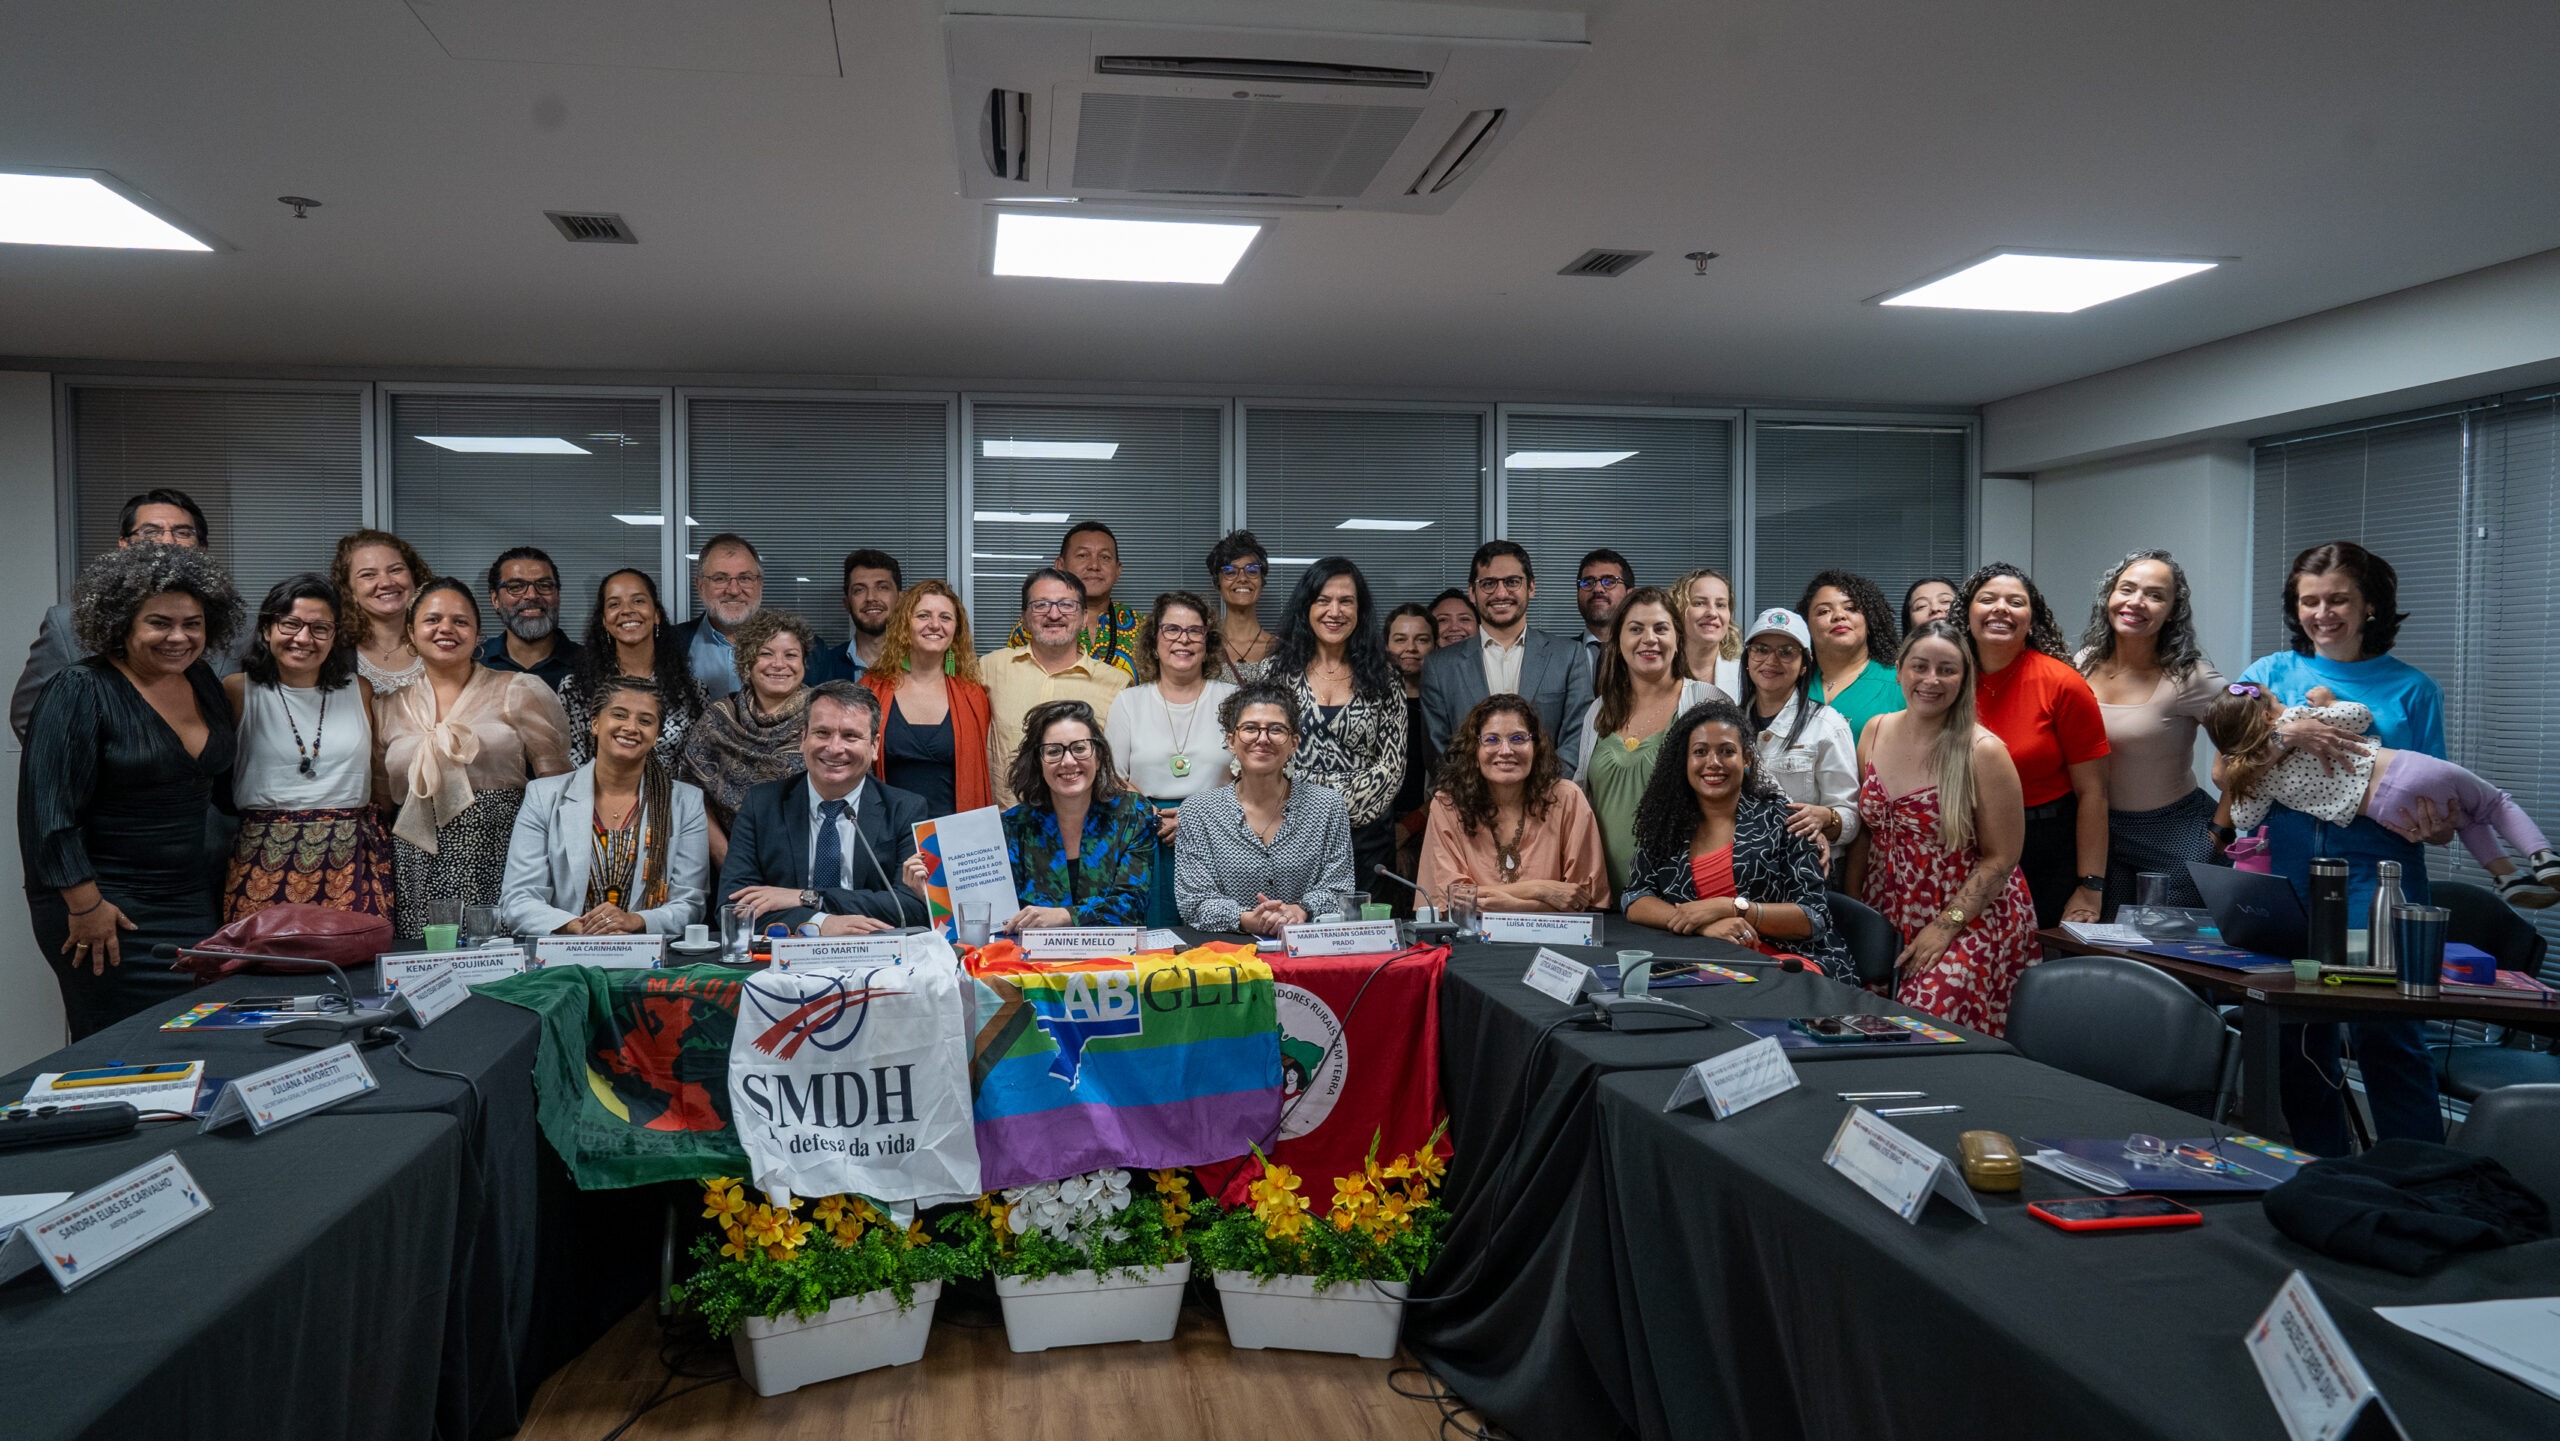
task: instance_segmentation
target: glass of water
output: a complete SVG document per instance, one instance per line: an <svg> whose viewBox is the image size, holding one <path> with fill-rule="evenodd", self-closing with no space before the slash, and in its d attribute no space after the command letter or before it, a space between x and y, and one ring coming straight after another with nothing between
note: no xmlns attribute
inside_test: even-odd
<svg viewBox="0 0 2560 1441"><path fill-rule="evenodd" d="M1469 881L1452 881L1448 887L1446 896L1448 917L1461 934L1472 935L1478 931L1480 898L1477 886Z"/></svg>
<svg viewBox="0 0 2560 1441"><path fill-rule="evenodd" d="M957 908L956 925L959 943L970 946L983 946L989 943L993 928L993 910L990 904L964 902Z"/></svg>
<svg viewBox="0 0 2560 1441"><path fill-rule="evenodd" d="M488 905L467 905L463 908L460 926L460 942L464 948L477 948L491 944L503 938L498 906Z"/></svg>

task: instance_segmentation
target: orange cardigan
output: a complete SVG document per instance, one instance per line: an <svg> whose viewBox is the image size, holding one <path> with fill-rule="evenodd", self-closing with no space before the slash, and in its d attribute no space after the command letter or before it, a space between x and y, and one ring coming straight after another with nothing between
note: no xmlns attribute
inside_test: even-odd
<svg viewBox="0 0 2560 1441"><path fill-rule="evenodd" d="M988 753L992 706L984 686L957 676L947 676L946 682L955 753L955 806L962 812L994 805ZM878 695L882 708L882 732L875 749L875 773L885 781L885 731L899 676L886 674L876 668L863 674L860 682Z"/></svg>

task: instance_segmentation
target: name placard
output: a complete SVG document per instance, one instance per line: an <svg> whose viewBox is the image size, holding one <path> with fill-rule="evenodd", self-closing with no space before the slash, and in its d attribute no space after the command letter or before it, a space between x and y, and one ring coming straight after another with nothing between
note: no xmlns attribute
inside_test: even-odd
<svg viewBox="0 0 2560 1441"><path fill-rule="evenodd" d="M1484 912L1480 918L1481 935L1485 941L1537 944L1597 945L1598 916L1588 913L1524 913Z"/></svg>
<svg viewBox="0 0 2560 1441"><path fill-rule="evenodd" d="M1384 953L1400 949L1398 925L1392 918L1373 921L1315 922L1290 925L1283 927L1283 940L1287 954L1293 957L1314 957Z"/></svg>
<svg viewBox="0 0 2560 1441"><path fill-rule="evenodd" d="M1141 939L1141 949L1145 952L1178 952L1186 948L1178 931L1170 928L1153 928L1145 931Z"/></svg>
<svg viewBox="0 0 2560 1441"><path fill-rule="evenodd" d="M658 968L662 961L666 937L640 934L616 936L546 936L536 940L536 960L539 965L581 965L610 969Z"/></svg>
<svg viewBox="0 0 2560 1441"><path fill-rule="evenodd" d="M1931 1195L1942 1195L1981 1223L1988 1220L1946 1157L1859 1106L1854 1106L1841 1124L1823 1158L1824 1162L1907 1222L1915 1224Z"/></svg>
<svg viewBox="0 0 2560 1441"><path fill-rule="evenodd" d="M353 1043L344 1043L226 1083L199 1128L205 1133L239 1119L248 1119L254 1134L263 1132L378 1088L378 1083Z"/></svg>
<svg viewBox="0 0 2560 1441"><path fill-rule="evenodd" d="M469 989L452 967L446 966L412 976L404 987L393 997L395 1004L408 1010L422 1030L469 997Z"/></svg>
<svg viewBox="0 0 2560 1441"><path fill-rule="evenodd" d="M1528 987L1557 1001L1570 1005L1579 1002L1591 979L1591 968L1542 946L1535 954L1523 980Z"/></svg>
<svg viewBox="0 0 2560 1441"><path fill-rule="evenodd" d="M1036 927L1021 931L1016 937L1026 959L1046 960L1120 957L1137 954L1141 947L1141 927Z"/></svg>
<svg viewBox="0 0 2560 1441"><path fill-rule="evenodd" d="M2405 1434L2302 1273L2295 1270L2282 1285L2270 1305L2244 1337L2245 1345L2291 1441L2336 1441L2348 1435L2401 1437Z"/></svg>
<svg viewBox="0 0 2560 1441"><path fill-rule="evenodd" d="M771 943L772 968L779 971L812 970L851 965L903 964L909 959L908 936L890 932L828 937L775 937Z"/></svg>
<svg viewBox="0 0 2560 1441"><path fill-rule="evenodd" d="M449 966L464 987L524 972L528 963L523 947L514 943L502 943L458 951L387 953L378 958L380 989L385 995L394 995L413 978Z"/></svg>
<svg viewBox="0 0 2560 1441"><path fill-rule="evenodd" d="M25 1218L0 1246L0 1282L41 1265L65 1292L210 1210L211 1204L173 1151L157 1157L67 1201Z"/></svg>
<svg viewBox="0 0 2560 1441"><path fill-rule="evenodd" d="M1666 1113L1704 1097L1716 1119L1723 1119L1799 1086L1801 1081L1775 1037L1764 1037L1750 1044L1697 1063L1685 1071L1665 1104Z"/></svg>

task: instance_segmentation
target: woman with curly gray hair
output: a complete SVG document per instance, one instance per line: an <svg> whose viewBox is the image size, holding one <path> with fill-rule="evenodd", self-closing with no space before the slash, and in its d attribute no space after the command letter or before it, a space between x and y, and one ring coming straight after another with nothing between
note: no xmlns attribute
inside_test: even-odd
<svg viewBox="0 0 2560 1441"><path fill-rule="evenodd" d="M75 587L73 622L77 638L95 654L53 677L36 702L22 763L19 824L33 926L40 951L55 968L74 1040L185 990L190 982L151 954L156 944L195 945L220 925L206 817L218 799L227 801L236 745L231 707L204 656L227 650L243 624L243 607L224 568L204 551L172 545L141 544L101 554L83 571Z"/></svg>
<svg viewBox="0 0 2560 1441"><path fill-rule="evenodd" d="M2107 734L2108 862L2102 920L2134 898L2136 877L2145 871L2165 874L2170 904L2197 908L2204 904L2185 863L2215 859L2220 852L2212 830L2216 801L2194 778L2194 752L2200 720L2224 691L2225 681L2197 644L2188 578L2167 550L2147 549L2131 552L2100 576L2091 613L2075 659L2099 703Z"/></svg>
<svg viewBox="0 0 2560 1441"><path fill-rule="evenodd" d="M806 667L818 650L813 631L796 615L766 610L748 617L729 636L740 688L706 706L686 733L673 775L702 789L708 811L710 858L715 867L725 861L729 831L747 791L756 785L788 777L806 768L799 750L811 695Z"/></svg>

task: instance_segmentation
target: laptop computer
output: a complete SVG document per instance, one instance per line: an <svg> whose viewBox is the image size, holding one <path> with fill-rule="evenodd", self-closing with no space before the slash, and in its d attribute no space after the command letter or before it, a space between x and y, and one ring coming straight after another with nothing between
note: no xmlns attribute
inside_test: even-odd
<svg viewBox="0 0 2560 1441"><path fill-rule="evenodd" d="M2287 878L2190 860L2186 865L2216 922L2223 943L2285 960L2310 956L2307 915Z"/></svg>

